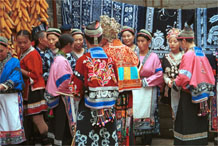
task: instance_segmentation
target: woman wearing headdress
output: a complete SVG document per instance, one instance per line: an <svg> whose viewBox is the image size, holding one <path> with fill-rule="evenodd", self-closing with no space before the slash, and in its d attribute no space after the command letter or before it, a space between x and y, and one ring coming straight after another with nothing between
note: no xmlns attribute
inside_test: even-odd
<svg viewBox="0 0 218 146"><path fill-rule="evenodd" d="M44 78L46 82L47 80L49 75L49 71L54 58L56 53L58 52L58 47L57 49L55 45L59 40L59 36L60 38L61 33L60 29L54 28L48 28L46 31L48 43L48 49L45 54L44 57L45 64L45 68L43 74L43 78Z"/></svg>
<svg viewBox="0 0 218 146"><path fill-rule="evenodd" d="M11 53L9 53L8 44L8 40L4 37L0 36L0 73L1 71L0 78L0 131L0 145L12 145L21 143L26 140L24 131L23 122L23 104L22 91L24 84L19 61L17 58L12 57Z"/></svg>
<svg viewBox="0 0 218 146"><path fill-rule="evenodd" d="M162 100L162 102L170 104L173 112L172 111L172 115L173 119L175 119L179 101L180 93L171 88L170 89L168 85L170 81L175 79L179 72L179 67L183 54L184 54L182 50L180 50L180 47L179 42L177 39L178 36L180 32L180 30L176 28L171 28L173 29L170 29L166 37L169 45L170 51L169 53L165 54L165 55L162 60L162 64L164 75L165 86L164 91L164 95L161 100Z"/></svg>
<svg viewBox="0 0 218 146"><path fill-rule="evenodd" d="M75 70L76 61L85 53L85 49L83 48L84 42L84 36L81 30L79 29L74 29L76 28L72 29L71 33L74 40L74 45L73 50L69 53L66 54L67 58L67 59L70 63L73 71Z"/></svg>
<svg viewBox="0 0 218 146"><path fill-rule="evenodd" d="M133 51L137 53L139 50L139 49L134 43L135 37L135 33L134 29L128 26L123 26L120 33L121 33L121 37L123 44L124 44L131 48L132 50Z"/></svg>
<svg viewBox="0 0 218 146"><path fill-rule="evenodd" d="M207 102L209 98L213 93L213 90L215 82L212 69L207 58L206 57L201 48L197 47L194 42L194 33L190 27L186 26L181 32L177 38L179 40L180 46L184 51L185 53L182 58L179 70L179 73L175 80L169 82L170 87L174 88L174 90L178 90L178 87L181 87L179 104L175 122L174 133L174 145L208 145L208 120L207 122L208 114L208 107Z"/></svg>
<svg viewBox="0 0 218 146"><path fill-rule="evenodd" d="M74 94L80 98L77 120L77 125L76 136L75 141L76 145L118 145L117 141L115 112L114 110L114 106L119 93L117 84L117 74L114 61L111 57L106 54L103 48L99 47L99 43L101 42L102 38L102 29L100 23L97 21L89 24L85 29L84 34L88 49L88 53L85 54L77 60L76 67L74 73L72 85L71 87Z"/></svg>
<svg viewBox="0 0 218 146"><path fill-rule="evenodd" d="M108 43L104 45L104 49L108 56L111 56L112 58L115 62L117 71L118 71L118 76L119 96L116 103L117 128L118 140L120 145L133 145L134 143L133 126L132 103L132 91L133 89L137 89L141 87L141 84L138 71L137 66L139 62L137 55L127 46L123 44L122 43L118 38L118 34L120 30L120 24L116 22L117 21L113 18L108 17L107 15L103 15L102 17L101 15L101 22L100 20L103 30L103 38L107 39Z"/></svg>
<svg viewBox="0 0 218 146"><path fill-rule="evenodd" d="M56 46L59 50L56 54L56 55L50 69L49 76L46 87L46 97L49 108L49 109L53 109L53 115L54 117L49 119L49 132L48 137L53 139L54 141L54 145L70 145L74 134L75 123L76 121L76 116L74 110L74 103L73 98L69 96L71 92L69 88L69 86L73 72L69 62L66 58L66 53L70 53L71 52L73 48L73 44L74 40L70 34L64 34L60 36L59 40L56 44Z"/></svg>
<svg viewBox="0 0 218 146"><path fill-rule="evenodd" d="M84 43L84 35L80 29L72 29L72 36L74 39L74 48L72 52L73 53L76 55L76 60L82 56L85 52Z"/></svg>
<svg viewBox="0 0 218 146"><path fill-rule="evenodd" d="M134 130L135 136L142 136L142 143L145 145L151 145L152 139L152 135L154 134L158 134L160 126L158 116L158 91L161 86L162 86L163 82L163 70L158 55L152 51L149 47L150 44L152 40L152 38L151 33L144 29L142 29L138 32L137 37L137 44L139 48L139 53L137 54L140 60L140 73L139 73L142 83L142 88L139 90L134 90L133 93L133 110L134 126Z"/></svg>

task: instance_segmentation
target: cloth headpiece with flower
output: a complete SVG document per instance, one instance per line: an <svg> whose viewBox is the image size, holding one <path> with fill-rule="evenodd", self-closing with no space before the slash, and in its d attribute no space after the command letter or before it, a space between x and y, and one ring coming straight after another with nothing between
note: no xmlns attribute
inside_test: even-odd
<svg viewBox="0 0 218 146"><path fill-rule="evenodd" d="M172 37L176 37L177 38L180 33L180 30L177 28L173 28L168 31L166 39L168 40Z"/></svg>

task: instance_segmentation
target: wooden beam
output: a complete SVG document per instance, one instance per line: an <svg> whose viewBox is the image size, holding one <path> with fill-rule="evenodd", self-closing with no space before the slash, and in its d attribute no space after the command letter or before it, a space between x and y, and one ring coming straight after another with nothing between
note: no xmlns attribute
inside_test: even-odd
<svg viewBox="0 0 218 146"><path fill-rule="evenodd" d="M53 14L53 27L57 28L57 14L56 11L57 13L56 8L56 0L52 0Z"/></svg>

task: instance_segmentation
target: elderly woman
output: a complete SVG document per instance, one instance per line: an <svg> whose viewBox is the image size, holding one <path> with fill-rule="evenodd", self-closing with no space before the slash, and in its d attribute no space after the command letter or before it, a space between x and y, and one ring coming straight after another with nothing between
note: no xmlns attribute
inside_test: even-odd
<svg viewBox="0 0 218 146"><path fill-rule="evenodd" d="M1 132L0 141L0 145L6 145L22 143L24 140L25 142L25 137L23 125L23 118L22 94L21 94L23 87L24 84L21 71L20 70L20 64L19 60L11 56L11 55L8 51L8 40L4 37L0 36L0 64L1 64L0 68L1 72L0 79L0 134Z"/></svg>
<svg viewBox="0 0 218 146"><path fill-rule="evenodd" d="M173 111L172 115L173 119L176 117L176 113L178 106L180 95L180 93L171 88L170 89L168 85L170 81L175 79L179 72L179 66L183 55L183 51L180 50L180 47L179 42L177 39L178 36L180 32L180 30L175 28L171 28L173 29L169 30L167 37L166 37L169 44L170 52L163 57L162 64L163 69L164 73L164 79L166 86L165 85L164 96L161 100L165 103L171 104L171 107Z"/></svg>
<svg viewBox="0 0 218 146"><path fill-rule="evenodd" d="M133 107L134 127L134 131L136 136L143 136L142 138L143 144L148 145L150 145L152 141L152 134L158 134L159 132L158 110L157 101L158 103L158 88L162 86L163 80L163 73L161 65L161 63L157 54L153 53L149 47L150 43L151 43L152 37L150 33L146 30L142 29L138 32L137 37L137 44L139 48L139 51L138 56L140 60L140 76L142 83L142 87L138 92L137 90L133 91ZM140 107L144 106L144 108Z"/></svg>
<svg viewBox="0 0 218 146"><path fill-rule="evenodd" d="M123 28L121 30L121 36L123 43L124 44L131 48L132 50L133 51L137 53L139 50L139 49L134 43L135 36L135 32L134 29L128 26L123 26Z"/></svg>

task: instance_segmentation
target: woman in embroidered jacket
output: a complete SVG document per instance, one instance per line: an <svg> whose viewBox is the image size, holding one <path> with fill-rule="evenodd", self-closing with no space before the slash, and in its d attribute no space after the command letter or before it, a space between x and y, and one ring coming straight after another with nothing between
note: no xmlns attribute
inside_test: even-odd
<svg viewBox="0 0 218 146"><path fill-rule="evenodd" d="M72 140L73 133L73 129L75 125L76 120L76 116L74 110L74 103L73 98L69 96L69 93L71 93L69 89L70 80L73 73L72 69L67 59L66 58L66 53L68 53L72 51L73 47L73 38L68 34L64 34L60 36L59 41L56 45L59 50L57 53L51 66L48 81L46 87L46 98L50 109L53 109L54 118L50 119L49 126L49 130L48 137L54 139L54 144L57 145L70 145Z"/></svg>
<svg viewBox="0 0 218 146"><path fill-rule="evenodd" d="M170 81L169 86L173 86L176 91L180 86L182 89L180 95L180 99L177 113L175 122L174 135L174 145L207 145L208 129L207 112L207 101L213 90L215 82L212 69L207 58L206 57L201 48L196 47L194 41L194 33L190 27L185 27L183 31L179 34L178 38L181 48L184 48L185 54L183 55L179 70L179 74L174 81Z"/></svg>
<svg viewBox="0 0 218 146"><path fill-rule="evenodd" d="M21 51L22 52L20 57L21 71L22 72L25 84L24 95L24 105L25 109L24 111L25 115L24 119L24 123L26 135L29 141L26 142L31 142L34 140L30 140L33 128L32 130L31 128L32 124L29 123L33 122L36 125L42 137L43 141L46 140L47 133L48 129L47 125L44 120L43 116L43 112L47 110L47 106L44 97L44 92L45 84L44 80L42 76L42 62L41 58L39 54L31 45L31 34L26 30L22 30L17 33L16 39L17 43L17 44Z"/></svg>
<svg viewBox="0 0 218 146"><path fill-rule="evenodd" d="M134 143L133 127L132 102L132 89L136 89L141 87L141 84L139 74L137 67L138 63L139 65L139 60L136 54L127 46L123 44L122 43L118 38L118 34L120 31L120 24L116 22L117 21L113 18L108 17L107 15L103 15L102 17L101 15L101 23L103 30L103 38L105 38L108 42L104 47L104 49L107 55L111 57L115 61L116 67L118 71L118 78L119 96L116 102L116 106L117 128L117 132L119 145L133 145Z"/></svg>
<svg viewBox="0 0 218 146"><path fill-rule="evenodd" d="M171 80L175 79L179 72L179 66L183 55L183 51L180 50L179 40L178 42L177 37L179 34L180 30L176 28L171 28L173 29L169 30L167 37L166 37L169 44L169 48L172 50L167 54L166 53L162 60L162 64L164 75L165 87L164 91L164 95L161 100L164 103L170 104L172 109L172 115L173 119L175 119L179 101L180 93L181 92L178 92L173 89L169 88L168 84Z"/></svg>
<svg viewBox="0 0 218 146"><path fill-rule="evenodd" d="M77 62L76 67L73 78L74 88L74 94L78 95L81 99L79 105L79 109L77 118L76 145L117 145L116 122L114 109L113 108L119 93L117 83L117 75L115 65L112 58L108 57L102 48L98 47L100 42L102 38L102 29L98 21L96 21L88 25L85 30L85 36L89 52L80 57Z"/></svg>
<svg viewBox="0 0 218 146"><path fill-rule="evenodd" d="M0 73L1 71L0 80L0 134L0 145L4 145L17 144L22 142L25 141L25 137L23 125L23 102L21 91L22 93L23 86L24 84L21 71L20 70L20 64L19 60L11 56L7 47L8 47L8 40L4 37L0 36Z"/></svg>
<svg viewBox="0 0 218 146"><path fill-rule="evenodd" d="M152 141L152 134L157 134L159 133L159 129L158 108L158 87L161 87L163 82L163 73L161 65L161 63L158 56L149 49L149 44L151 43L152 37L150 33L146 30L145 29L141 29L137 35L137 44L139 48L139 52L138 56L140 60L140 76L142 83L142 89L143 87L144 94L136 93L138 92L137 90L133 91L133 107L134 127L134 131L136 136L143 136L142 138L143 144L148 145L150 145ZM143 104L146 108L142 109Z"/></svg>

